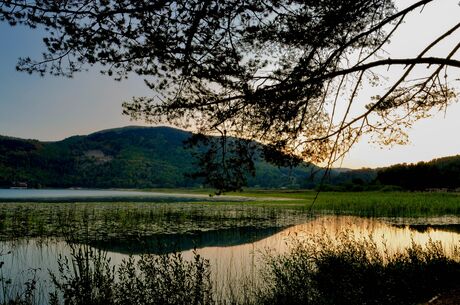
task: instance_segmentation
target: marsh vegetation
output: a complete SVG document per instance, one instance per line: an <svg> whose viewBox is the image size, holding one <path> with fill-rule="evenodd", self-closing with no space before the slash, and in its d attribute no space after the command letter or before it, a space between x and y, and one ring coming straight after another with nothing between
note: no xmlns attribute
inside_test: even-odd
<svg viewBox="0 0 460 305"><path fill-rule="evenodd" d="M226 283L233 286L233 294L223 294L212 280L210 262L194 250L192 259L187 259L179 252L159 255L145 254L136 258L129 256L116 265L112 264L106 252L83 245L71 245L71 256L58 258L58 271L50 274L54 290L44 299L36 298L36 279L31 279L26 282L21 292L3 296L2 304L90 304L203 304L351 304L417 304L428 300L436 294L458 286L458 278L460 274L460 253L458 247L448 254L440 243L431 240L423 246L414 242L409 246L394 252L379 244L370 236L359 237L349 231L344 231L334 237L326 234L312 235L307 239L295 240L284 254L267 254L261 266L261 282ZM4 293L9 283L2 278Z"/></svg>
<svg viewBox="0 0 460 305"><path fill-rule="evenodd" d="M413 222L421 219L451 215L455 224L460 213L460 197L458 193L360 192L322 192L315 202L316 191L274 191L250 190L245 192L232 194L223 200L211 201L202 197L191 197L193 201L184 197L164 199L140 197L124 198L124 201L105 201L100 198L79 198L80 202L68 201L64 198L56 199L52 202L0 202L0 239L28 237L61 237L71 235L77 239L85 239L89 237L94 240L129 239L136 237L149 237L156 234L168 233L186 234L195 232L248 227L253 228L280 228L301 223L318 214L353 215L371 217L385 217L409 219ZM198 190L188 196L209 194L209 190Z"/></svg>
<svg viewBox="0 0 460 305"><path fill-rule="evenodd" d="M116 202L91 200L78 202L2 202L0 212L2 262L1 269L2 304L176 304L384 304L389 299L394 304L418 304L457 285L460 274L460 228L458 195L454 193L403 193L399 192L321 193L312 207L314 192L252 190L238 195L249 199L234 201L184 201ZM196 190L194 194L204 194L207 190Z"/></svg>

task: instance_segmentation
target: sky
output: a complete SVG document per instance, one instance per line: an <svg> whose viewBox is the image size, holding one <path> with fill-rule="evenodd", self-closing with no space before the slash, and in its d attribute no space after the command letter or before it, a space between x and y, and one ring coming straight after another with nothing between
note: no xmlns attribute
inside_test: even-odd
<svg viewBox="0 0 460 305"><path fill-rule="evenodd" d="M121 103L135 96L143 96L151 94L140 77L133 76L119 83L109 77L101 75L96 69L76 74L72 79L50 76L43 77L15 71L15 66L19 57L39 58L44 48L41 38L40 32L21 27L11 27L0 22L0 135L49 141L61 140L72 135L85 135L99 130L131 125L148 125L140 121L133 122L127 117L122 115ZM437 113L431 118L419 121L408 131L410 143L403 146L383 147L370 143L368 138L364 138L354 146L342 162L335 165L352 168L388 166L396 163L426 161L439 157L460 154L460 112L460 103L454 103L445 112ZM437 0L422 11L410 17L402 27L400 32L386 49L392 57L405 57L418 52L435 37L460 21L460 5L458 0ZM415 1L410 0L398 0L397 6L403 8ZM450 43L459 43L460 34L450 38ZM453 70L459 79L460 70ZM443 54L442 45L439 54Z"/></svg>

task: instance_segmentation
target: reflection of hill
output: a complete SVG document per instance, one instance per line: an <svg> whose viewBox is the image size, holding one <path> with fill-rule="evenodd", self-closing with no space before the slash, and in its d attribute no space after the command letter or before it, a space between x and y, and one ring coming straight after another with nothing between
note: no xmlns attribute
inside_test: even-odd
<svg viewBox="0 0 460 305"><path fill-rule="evenodd" d="M284 227L259 228L253 227L241 227L235 228L193 232L184 234L161 234L150 236L146 239L140 239L136 241L115 239L107 241L102 241L92 242L91 245L111 252L135 254L148 253L152 253L156 254L190 250L195 248L214 247L227 247L255 242L273 235L285 229Z"/></svg>
<svg viewBox="0 0 460 305"><path fill-rule="evenodd" d="M419 224L415 225L407 225L408 229L421 233L425 233L429 231L429 230L433 230L447 232L460 233L460 224L452 224L432 225L426 225ZM393 226L400 227L405 227L406 225L395 225Z"/></svg>

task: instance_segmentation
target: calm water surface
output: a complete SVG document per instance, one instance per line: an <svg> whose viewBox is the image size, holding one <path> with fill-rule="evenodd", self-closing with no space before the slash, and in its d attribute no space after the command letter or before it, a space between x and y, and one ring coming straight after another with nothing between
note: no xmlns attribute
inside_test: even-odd
<svg viewBox="0 0 460 305"><path fill-rule="evenodd" d="M447 224L440 224L432 226L424 226L420 224L413 226L400 224L395 218L396 225L391 223L391 219L384 220L346 216L321 216L301 224L282 229L278 228L258 230L254 228L246 230L211 231L204 235L198 234L193 242L197 252L210 261L213 276L218 290L227 293L231 283L240 283L244 281L258 282L258 268L263 265L265 253L280 254L288 250L295 240L308 238L313 234L326 234L335 236L346 230L358 236L372 236L376 242L381 245L384 241L390 252L409 246L414 241L420 244L424 244L431 240L440 241L447 251L452 251L454 247L460 246L460 218L451 217ZM70 256L70 248L65 242L48 240L44 242L35 239L12 242L8 241L0 243L0 252L4 252L1 258L5 263L2 269L3 277L12 277L16 284L23 283L25 279L30 278L30 270L36 270L36 276L41 279L41 292L48 291L49 271L57 272L57 262L59 255ZM104 247L109 250L108 255L111 259L112 263L117 264L127 257L127 249ZM188 259L193 258L193 251L184 246L183 256ZM183 243L185 238L171 235L171 239L177 239L177 244ZM443 222L438 219L430 222L436 223ZM189 242L190 236L186 236L185 242ZM229 238L234 240L228 243Z"/></svg>
<svg viewBox="0 0 460 305"><path fill-rule="evenodd" d="M169 199L175 201L189 200L230 201L242 201L240 200L250 201L251 199L245 197L233 196L215 196L211 197L205 194L194 194L176 193L170 192L166 193L156 192L137 191L125 190L101 190L79 189L0 189L0 200L35 200L54 199L58 200L85 199L111 199L115 198L124 199L156 199L154 200Z"/></svg>

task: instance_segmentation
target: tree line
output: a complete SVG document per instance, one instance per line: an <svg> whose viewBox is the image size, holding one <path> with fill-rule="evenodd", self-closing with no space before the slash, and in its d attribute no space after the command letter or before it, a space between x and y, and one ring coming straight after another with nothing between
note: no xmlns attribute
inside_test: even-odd
<svg viewBox="0 0 460 305"><path fill-rule="evenodd" d="M444 190L442 189L455 190L460 188L460 155L437 159L427 162L421 162L414 164L400 164L391 166L378 171L377 179L380 183L390 185L395 185L404 189L417 191L424 190Z"/></svg>

